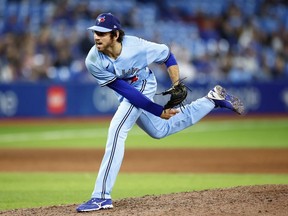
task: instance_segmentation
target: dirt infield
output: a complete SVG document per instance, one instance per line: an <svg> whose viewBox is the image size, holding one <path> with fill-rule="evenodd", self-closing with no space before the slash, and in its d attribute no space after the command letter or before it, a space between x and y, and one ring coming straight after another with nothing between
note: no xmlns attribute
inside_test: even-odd
<svg viewBox="0 0 288 216"><path fill-rule="evenodd" d="M118 216L137 215L141 216L180 215L211 216L209 215L226 216L251 216L256 215L267 216L269 215L286 216L288 211L288 185L266 185L262 186L239 187L227 189L208 190L197 192L191 192L154 196L147 196L139 198L130 198L114 201L114 209L96 212L83 213L83 215L107 215ZM164 149L128 149L125 153L125 157L122 165L121 172L179 172L202 173L269 173L288 174L288 149ZM28 171L36 172L41 171L50 171L57 172L74 171L79 172L88 171L97 172L104 152L104 150L88 149L0 149L0 171L19 171L23 172ZM66 216L81 215L75 212L76 204L72 205L56 206L28 209L20 209L0 212L0 215L28 216L37 215L53 215Z"/></svg>
<svg viewBox="0 0 288 216"><path fill-rule="evenodd" d="M146 196L138 198L129 198L120 200L116 200L113 204L115 209L107 210L102 210L97 212L79 213L75 211L76 205L53 206L30 209L23 209L0 212L0 215L7 216L35 216L78 216L82 215L87 216L105 215L114 216L128 216L132 215L139 216L187 216L249 216L287 216L288 208L288 185L263 185L261 186L254 186L238 187L227 189L222 189L208 190L197 192L189 192L155 196Z"/></svg>
<svg viewBox="0 0 288 216"><path fill-rule="evenodd" d="M125 153L123 164L121 168L121 172L174 172L213 173L288 173L288 149L127 149ZM105 150L89 149L0 149L0 171L34 171L73 172L79 172L88 171L97 172Z"/></svg>

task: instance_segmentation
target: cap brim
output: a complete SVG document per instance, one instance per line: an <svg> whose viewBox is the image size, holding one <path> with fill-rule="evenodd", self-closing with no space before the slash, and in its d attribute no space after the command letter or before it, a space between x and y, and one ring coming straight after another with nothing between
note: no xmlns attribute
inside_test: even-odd
<svg viewBox="0 0 288 216"><path fill-rule="evenodd" d="M100 32L110 32L113 30L111 29L110 29L98 26L92 26L87 29L90 30Z"/></svg>

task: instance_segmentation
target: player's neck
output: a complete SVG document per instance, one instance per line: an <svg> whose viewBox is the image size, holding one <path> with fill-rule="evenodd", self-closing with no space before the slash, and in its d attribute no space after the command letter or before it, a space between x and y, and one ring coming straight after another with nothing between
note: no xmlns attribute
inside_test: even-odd
<svg viewBox="0 0 288 216"><path fill-rule="evenodd" d="M105 53L107 55L111 58L113 59L117 59L120 55L122 50L122 44L116 41L115 41Z"/></svg>

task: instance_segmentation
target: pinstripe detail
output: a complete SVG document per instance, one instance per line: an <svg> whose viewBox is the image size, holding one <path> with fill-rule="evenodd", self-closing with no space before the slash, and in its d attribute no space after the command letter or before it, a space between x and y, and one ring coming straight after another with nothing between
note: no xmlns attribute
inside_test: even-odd
<svg viewBox="0 0 288 216"><path fill-rule="evenodd" d="M117 142L120 131L125 122L132 111L134 107L135 106L131 104L131 105L128 110L124 117L121 121L119 125L116 130L115 137L114 137L112 149L108 164L108 166L107 166L103 180L102 187L102 191L101 198L104 199L105 199L106 188L106 184L109 173L111 168L112 162L114 158ZM145 81L144 79L142 85L140 92L143 92L147 83L146 79Z"/></svg>
<svg viewBox="0 0 288 216"><path fill-rule="evenodd" d="M118 77L114 77L113 79L106 82L102 84L101 83L101 87L105 86L110 83L116 80L117 78Z"/></svg>
<svg viewBox="0 0 288 216"><path fill-rule="evenodd" d="M116 80L118 78L116 77L112 78L114 79L109 80L102 84L100 84L101 87L105 86L110 83ZM97 79L98 79L95 75L91 73L91 75Z"/></svg>
<svg viewBox="0 0 288 216"><path fill-rule="evenodd" d="M159 64L162 64L166 62L169 58L171 54L170 50L167 56L164 60L156 62Z"/></svg>

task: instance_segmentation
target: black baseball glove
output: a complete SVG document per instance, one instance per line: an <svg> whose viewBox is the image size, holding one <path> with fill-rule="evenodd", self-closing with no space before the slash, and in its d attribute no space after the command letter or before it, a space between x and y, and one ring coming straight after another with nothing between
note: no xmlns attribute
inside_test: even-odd
<svg viewBox="0 0 288 216"><path fill-rule="evenodd" d="M171 95L169 101L165 104L164 109L174 108L175 107L179 106L183 106L183 101L186 99L187 95L187 88L184 84L180 82L178 85L175 85L169 89L168 89L160 94L165 95L169 94Z"/></svg>

